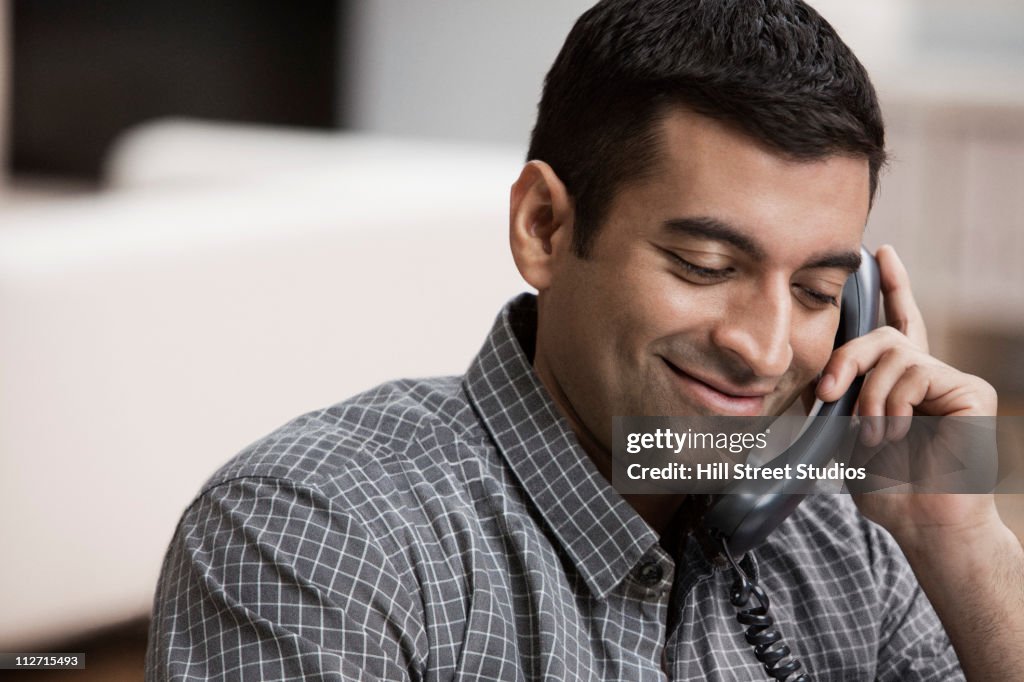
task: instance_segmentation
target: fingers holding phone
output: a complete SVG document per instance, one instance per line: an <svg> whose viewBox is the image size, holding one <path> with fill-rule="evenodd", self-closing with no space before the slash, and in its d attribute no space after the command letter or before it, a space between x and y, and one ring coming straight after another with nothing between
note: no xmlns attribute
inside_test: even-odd
<svg viewBox="0 0 1024 682"><path fill-rule="evenodd" d="M961 372L930 355L924 319L915 301L906 270L893 248L885 245L877 252L884 309L888 325L852 340L837 348L824 369L817 390L817 396L824 401L834 400L844 392L857 376L866 375L858 403L858 413L863 417L910 416L914 413L935 416L995 416L998 397L991 385L978 377ZM879 440L884 434L880 432L870 436Z"/></svg>

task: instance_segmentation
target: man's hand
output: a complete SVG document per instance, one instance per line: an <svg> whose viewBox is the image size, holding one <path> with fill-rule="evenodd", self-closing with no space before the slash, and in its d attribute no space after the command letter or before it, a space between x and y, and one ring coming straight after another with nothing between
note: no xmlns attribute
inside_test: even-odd
<svg viewBox="0 0 1024 682"><path fill-rule="evenodd" d="M907 272L892 246L882 246L877 253L886 319L889 325L853 340L836 350L825 369L817 393L822 400L835 400L846 390L857 375L867 374L858 402L858 413L864 418L862 435L866 446L878 445L883 439L897 440L904 436L913 415L944 416L996 416L997 394L990 384L980 378L961 372L929 355L925 323L913 296ZM907 552L918 542L935 543L937 535L956 534L961 529L969 531L984 523L1000 523L991 495L913 495L881 493L861 496L857 500L862 513L889 530ZM899 417L887 421L884 417Z"/></svg>
<svg viewBox="0 0 1024 682"><path fill-rule="evenodd" d="M969 679L1019 679L1024 672L1024 656L1017 643L1024 634L1024 549L998 516L992 495L869 493L855 498L861 513L889 530L905 552L920 582L944 624ZM892 247L884 246L877 253L887 325L845 344L834 352L817 387L817 396L826 401L837 399L858 375L866 374L857 407L864 423L862 434L866 446L903 438L913 415L996 417L997 395L991 385L979 378L959 371L929 355L925 323L911 291L908 274ZM991 628L992 622L1000 623L998 631Z"/></svg>

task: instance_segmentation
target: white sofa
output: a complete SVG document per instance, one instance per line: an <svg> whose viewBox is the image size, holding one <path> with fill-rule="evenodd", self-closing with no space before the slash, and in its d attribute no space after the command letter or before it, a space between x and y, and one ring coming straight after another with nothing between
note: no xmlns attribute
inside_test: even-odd
<svg viewBox="0 0 1024 682"><path fill-rule="evenodd" d="M243 446L302 411L328 405L391 377L461 373L476 352L504 300L526 288L515 271L507 246L508 190L521 165L521 151L170 121L134 132L115 151L109 168L112 189L96 196L0 211L0 553L0 650L17 650L148 613L160 562L178 517L206 477Z"/></svg>

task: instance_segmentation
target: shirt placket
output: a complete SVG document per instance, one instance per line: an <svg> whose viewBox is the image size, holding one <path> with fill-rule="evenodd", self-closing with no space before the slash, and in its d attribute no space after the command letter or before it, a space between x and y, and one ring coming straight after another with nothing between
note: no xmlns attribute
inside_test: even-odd
<svg viewBox="0 0 1024 682"><path fill-rule="evenodd" d="M626 609L631 611L638 625L635 631L638 637L635 650L639 669L638 680L667 680L667 674L664 668L667 618L668 608L675 567L674 562L668 554L658 546L654 546L641 556L622 583Z"/></svg>

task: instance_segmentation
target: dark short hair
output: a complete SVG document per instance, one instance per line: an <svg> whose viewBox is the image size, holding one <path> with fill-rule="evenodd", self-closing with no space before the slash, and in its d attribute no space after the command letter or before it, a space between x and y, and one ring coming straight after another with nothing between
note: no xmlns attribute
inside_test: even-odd
<svg viewBox="0 0 1024 682"><path fill-rule="evenodd" d="M575 204L574 250L585 258L614 195L625 183L637 181L654 171L662 144L659 121L675 105L730 124L765 145L797 160L815 160L838 154L864 157L869 161L871 199L875 194L880 169L885 164L884 127L876 95L865 69L827 21L801 0L603 0L579 17L546 78L527 158L547 161L565 185Z"/></svg>

